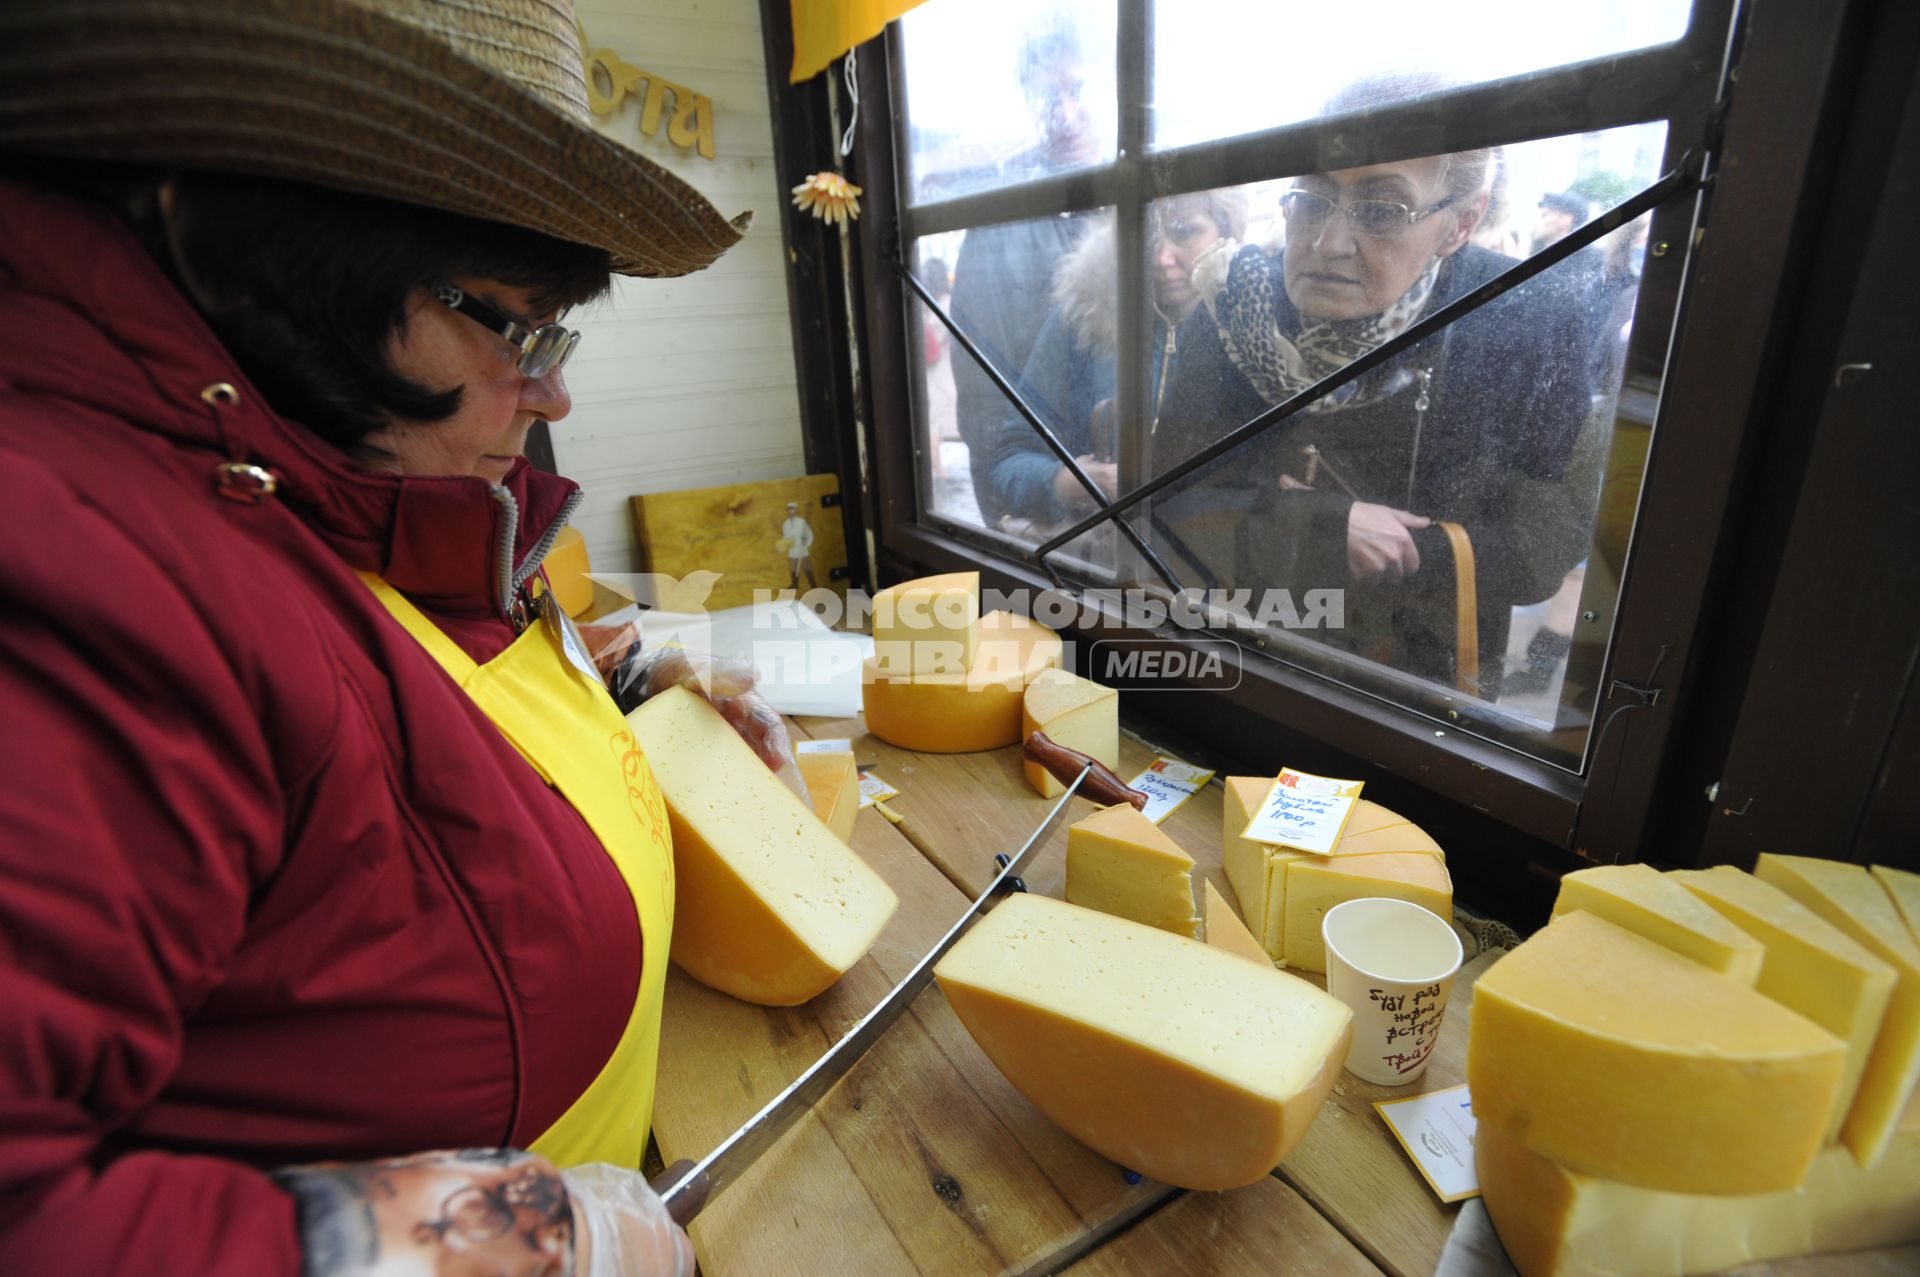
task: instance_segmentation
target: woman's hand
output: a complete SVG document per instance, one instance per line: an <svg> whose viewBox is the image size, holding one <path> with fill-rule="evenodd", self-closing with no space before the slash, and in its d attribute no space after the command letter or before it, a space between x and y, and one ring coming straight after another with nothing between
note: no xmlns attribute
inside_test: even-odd
<svg viewBox="0 0 1920 1277"><path fill-rule="evenodd" d="M606 1164L589 1164L561 1172L572 1206L576 1244L574 1277L692 1277L696 1267L692 1245L684 1230L670 1217L660 1197L640 1174Z"/></svg>
<svg viewBox="0 0 1920 1277"><path fill-rule="evenodd" d="M1063 466L1055 472L1053 483L1054 492L1061 502L1071 510L1084 512L1092 510L1095 504L1090 495L1070 470ZM1111 461L1101 461L1090 455L1075 458L1079 464L1110 501L1117 493L1117 464Z"/></svg>
<svg viewBox="0 0 1920 1277"><path fill-rule="evenodd" d="M1410 530L1430 527L1429 518L1379 504L1355 501L1350 510L1348 524L1348 553L1350 570L1356 581L1378 577L1391 581L1402 580L1418 572L1421 560Z"/></svg>

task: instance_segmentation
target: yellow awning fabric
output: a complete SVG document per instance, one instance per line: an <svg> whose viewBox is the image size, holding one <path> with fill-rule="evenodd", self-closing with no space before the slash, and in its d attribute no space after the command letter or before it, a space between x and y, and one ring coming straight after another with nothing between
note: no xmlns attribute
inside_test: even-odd
<svg viewBox="0 0 1920 1277"><path fill-rule="evenodd" d="M789 83L799 83L815 75L849 50L879 34L886 24L919 4L923 0L790 0L795 54Z"/></svg>

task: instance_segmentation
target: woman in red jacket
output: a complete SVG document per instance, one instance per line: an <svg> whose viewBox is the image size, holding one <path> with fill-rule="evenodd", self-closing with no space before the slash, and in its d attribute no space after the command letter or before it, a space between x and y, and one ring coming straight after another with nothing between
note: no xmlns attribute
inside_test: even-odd
<svg viewBox="0 0 1920 1277"><path fill-rule="evenodd" d="M13 1L0 15L0 599L0 1271L43 1274L687 1273L692 1251L636 1172L649 1119L673 887L664 809L645 763L574 632L547 598L538 565L580 494L519 458L532 423L566 415L564 309L604 292L610 273L667 277L703 268L742 233L693 190L588 126L572 15L555 0L189 0Z"/></svg>

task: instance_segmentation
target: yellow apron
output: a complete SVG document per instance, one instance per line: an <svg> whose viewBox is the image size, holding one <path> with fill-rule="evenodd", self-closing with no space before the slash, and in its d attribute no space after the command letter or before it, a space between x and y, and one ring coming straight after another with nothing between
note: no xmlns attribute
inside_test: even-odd
<svg viewBox="0 0 1920 1277"><path fill-rule="evenodd" d="M550 598L542 599L541 615L506 650L483 666L476 663L401 594L375 575L361 575L377 598L471 698L530 765L578 811L616 864L637 909L644 956L635 1004L616 1048L587 1089L530 1147L563 1167L598 1161L638 1169L645 1150L655 1087L661 1013L673 910L674 882L670 835L664 800L640 749L603 684L589 672L588 656Z"/></svg>

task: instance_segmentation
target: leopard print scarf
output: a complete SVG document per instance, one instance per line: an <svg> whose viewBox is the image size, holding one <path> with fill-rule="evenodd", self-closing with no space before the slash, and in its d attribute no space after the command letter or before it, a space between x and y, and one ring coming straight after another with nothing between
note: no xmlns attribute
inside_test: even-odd
<svg viewBox="0 0 1920 1277"><path fill-rule="evenodd" d="M1434 292L1442 258L1435 258L1407 292L1378 315L1348 320L1312 320L1300 315L1285 294L1281 259L1227 238L1210 247L1194 266L1193 283L1214 321L1227 356L1268 404L1279 404L1404 331L1423 314ZM1311 413L1335 411L1385 399L1411 385L1416 375L1408 368L1388 368L1358 379L1302 410Z"/></svg>

